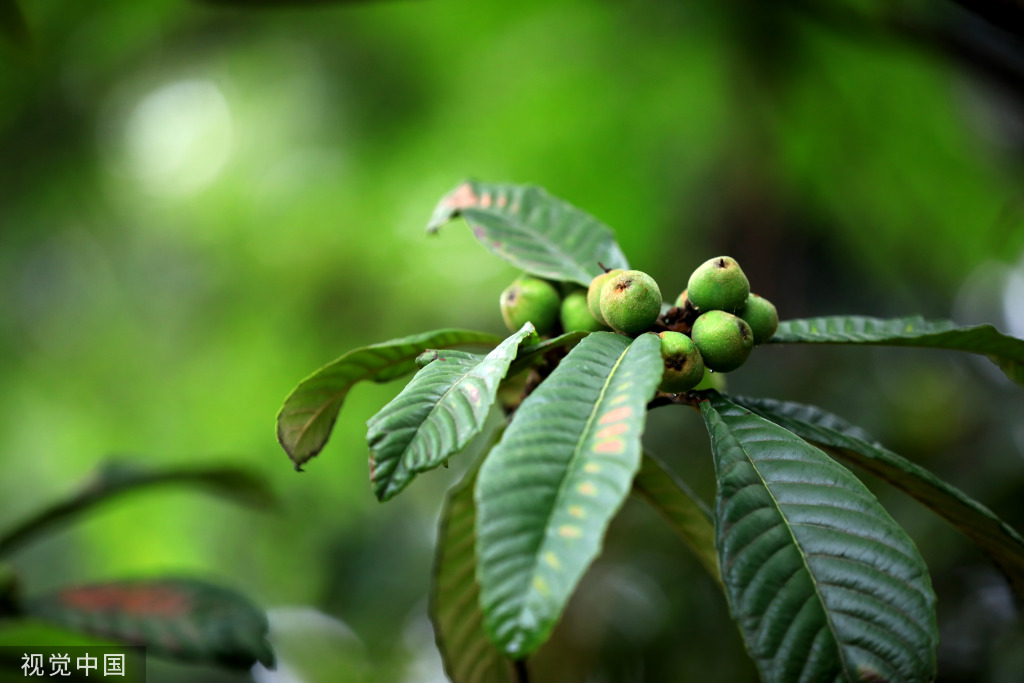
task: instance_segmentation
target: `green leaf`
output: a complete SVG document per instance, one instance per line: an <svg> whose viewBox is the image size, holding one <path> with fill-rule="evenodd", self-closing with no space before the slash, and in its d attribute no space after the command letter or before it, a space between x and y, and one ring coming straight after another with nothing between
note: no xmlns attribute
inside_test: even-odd
<svg viewBox="0 0 1024 683"><path fill-rule="evenodd" d="M25 520L0 535L0 557L5 556L24 545L53 530L55 526L80 516L100 504L119 496L145 488L164 485L181 485L201 488L221 497L260 508L276 507L277 501L265 480L245 469L232 466L218 466L155 468L117 459L104 464L74 491Z"/></svg>
<svg viewBox="0 0 1024 683"><path fill-rule="evenodd" d="M454 683L514 683L515 679L510 662L488 639L484 626L484 616L479 603L480 590L476 578L477 563L475 544L476 508L473 495L479 465L467 472L463 480L449 491L442 510L431 591L430 615L434 626L436 641L449 679Z"/></svg>
<svg viewBox="0 0 1024 683"><path fill-rule="evenodd" d="M670 525L681 537L715 581L721 585L721 581L715 544L715 533L710 510L688 487L652 455L644 453L640 469L633 482L633 491L647 502L668 521Z"/></svg>
<svg viewBox="0 0 1024 683"><path fill-rule="evenodd" d="M286 399L277 416L277 439L300 472L302 465L321 451L327 441L347 394L356 383L362 380L388 382L415 370L417 356L427 349L441 349L462 346L492 346L501 342L501 338L491 334L464 330L446 329L406 337L353 350L315 372L300 383Z"/></svg>
<svg viewBox="0 0 1024 683"><path fill-rule="evenodd" d="M13 45L24 50L30 45L30 36L27 24L23 13L17 0L0 0L0 34Z"/></svg>
<svg viewBox="0 0 1024 683"><path fill-rule="evenodd" d="M477 543L482 604L488 635L502 651L515 658L526 657L544 643L584 572L599 553L609 521L623 503L640 463L640 442L648 402L654 395L663 370L658 336L643 334L631 343L625 336L596 331L581 341L521 404L502 439L481 466L475 497L478 510Z"/></svg>
<svg viewBox="0 0 1024 683"><path fill-rule="evenodd" d="M572 331L522 348L510 368L507 376L511 377L534 364L550 351L574 344L591 333L584 331Z"/></svg>
<svg viewBox="0 0 1024 683"><path fill-rule="evenodd" d="M163 578L159 579L124 581L67 588L26 602L27 615L64 628L129 644L145 646L150 653L187 661L209 662L228 667L248 668L258 661L270 666L275 657L266 639L268 626L265 614L236 592L193 579Z"/></svg>
<svg viewBox="0 0 1024 683"><path fill-rule="evenodd" d="M19 617L22 612L20 589L20 580L12 567L5 563L0 563L0 624L5 619Z"/></svg>
<svg viewBox="0 0 1024 683"><path fill-rule="evenodd" d="M990 510L960 490L942 480L929 471L886 449L875 442L861 430L848 424L840 418L816 407L797 403L741 397L729 397L733 401L753 411L823 449L852 463L887 481L928 507L951 523L977 546L1007 577L1015 592L1024 600L1024 538Z"/></svg>
<svg viewBox="0 0 1024 683"><path fill-rule="evenodd" d="M711 437L719 488L715 513L719 561L731 611L765 681L932 681L936 674L937 629L934 596L926 566L912 542L859 480L821 451L782 428L713 393L699 404Z"/></svg>
<svg viewBox="0 0 1024 683"><path fill-rule="evenodd" d="M991 325L959 327L949 320L928 321L918 316L898 319L883 319L854 316L836 316L782 321L769 343L811 343L860 344L947 349L970 352L986 356L1002 370L1015 383L1024 385L1024 340L1002 334Z"/></svg>
<svg viewBox="0 0 1024 683"><path fill-rule="evenodd" d="M534 330L533 324L526 323L521 330L509 337L486 356L458 351L448 351L419 371L399 395L368 421L367 437L370 453L371 480L376 496L382 501L390 499L407 486L418 473L434 469L463 448L481 431L495 399L498 388L521 344Z"/></svg>
<svg viewBox="0 0 1024 683"><path fill-rule="evenodd" d="M493 253L524 271L550 280L575 282L587 287L593 277L604 272L598 262L609 268L629 268L628 263L609 228L584 212L564 201L553 197L540 187L482 183L470 180L462 183L442 199L436 208L427 227L427 232L434 233L443 225L458 216L464 217L477 238Z"/></svg>

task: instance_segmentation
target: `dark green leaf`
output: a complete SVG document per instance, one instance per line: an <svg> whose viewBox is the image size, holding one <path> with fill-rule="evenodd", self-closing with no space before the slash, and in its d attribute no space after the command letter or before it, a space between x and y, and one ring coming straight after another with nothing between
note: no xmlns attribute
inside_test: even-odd
<svg viewBox="0 0 1024 683"><path fill-rule="evenodd" d="M946 349L970 352L986 356L1001 369L1014 382L1024 385L1024 340L1004 335L990 325L958 327L953 322L944 320L928 321L920 317L893 319L882 319L854 316L834 316L783 321L769 343L809 343L862 344Z"/></svg>
<svg viewBox="0 0 1024 683"><path fill-rule="evenodd" d="M122 460L107 462L76 490L63 499L45 508L33 516L0 535L0 556L4 556L51 530L57 524L71 520L100 504L123 494L158 485L178 485L199 487L219 496L256 507L264 508L276 506L276 499L265 481L246 469L230 466L179 467L158 469Z"/></svg>
<svg viewBox="0 0 1024 683"><path fill-rule="evenodd" d="M937 631L934 596L926 566L912 542L858 479L822 452L786 430L714 394L699 403L711 437L719 488L715 513L719 561L731 609L764 681L932 681L936 674Z"/></svg>
<svg viewBox="0 0 1024 683"><path fill-rule="evenodd" d="M29 33L25 18L17 0L0 0L0 31L7 41L20 48L26 48L30 42Z"/></svg>
<svg viewBox="0 0 1024 683"><path fill-rule="evenodd" d="M647 502L668 521L672 528L679 534L711 576L721 585L721 581L715 544L715 534L710 511L704 502L693 493L689 488L654 457L645 452L640 468L633 483L633 491Z"/></svg>
<svg viewBox="0 0 1024 683"><path fill-rule="evenodd" d="M581 341L521 404L503 437L481 467L475 497L478 511L477 542L482 605L489 638L507 654L518 659L529 655L546 640L583 573L600 552L607 525L628 494L640 462L640 441L648 404L660 382L663 367L658 336L645 333L632 342L624 336L597 331Z"/></svg>
<svg viewBox="0 0 1024 683"><path fill-rule="evenodd" d="M730 397L733 401L755 412L825 450L857 465L892 484L928 507L951 523L979 547L1007 577L1018 596L1024 599L1024 538L987 508L963 492L940 479L927 470L882 447L860 430L832 414L813 406L789 402L741 397Z"/></svg>
<svg viewBox="0 0 1024 683"><path fill-rule="evenodd" d="M195 0L201 3L217 5L228 5L254 9L281 7L313 6L324 5L344 5L367 4L374 2L378 2L382 0Z"/></svg>
<svg viewBox="0 0 1024 683"><path fill-rule="evenodd" d="M510 377L538 362L546 354L556 349L575 344L591 333L583 331L573 331L533 344L524 347L523 346L509 370L508 375Z"/></svg>
<svg viewBox="0 0 1024 683"><path fill-rule="evenodd" d="M12 618L20 616L22 611L20 591L20 581L12 566L5 563L0 563L0 624L4 618Z"/></svg>
<svg viewBox="0 0 1024 683"><path fill-rule="evenodd" d="M430 611L437 643L447 675L453 683L511 683L515 681L510 662L489 640L484 629L484 618L479 601L480 590L476 578L477 565L475 543L476 510L473 493L478 466L474 466L459 484L450 490L441 513L432 587Z"/></svg>
<svg viewBox="0 0 1024 683"><path fill-rule="evenodd" d="M387 382L416 370L416 357L427 349L441 349L462 346L492 346L501 342L501 338L491 334L462 330L447 329L420 334L353 350L315 372L300 383L286 399L277 416L277 434L279 442L300 471L303 464L319 453L327 441L347 394L356 383L363 380Z"/></svg>
<svg viewBox="0 0 1024 683"><path fill-rule="evenodd" d="M528 322L522 329L508 338L486 356L458 351L447 351L418 372L401 393L368 422L367 438L370 452L371 481L378 500L388 500L407 486L418 473L434 469L463 448L480 432L493 405L498 388L521 344L535 329Z"/></svg>
<svg viewBox="0 0 1024 683"><path fill-rule="evenodd" d="M436 208L426 230L432 233L457 216L464 218L477 238L493 253L524 271L551 280L575 282L587 287L593 277L603 272L598 262L609 268L628 268L628 264L610 229L591 216L562 200L553 197L539 187L495 184L467 180L443 198Z"/></svg>
<svg viewBox="0 0 1024 683"><path fill-rule="evenodd" d="M30 616L72 630L129 644L145 646L150 653L182 660L208 662L231 667L248 668L258 661L272 666L274 655L266 638L268 626L265 614L246 599L233 591L197 580L165 578L160 579L125 581L73 587L27 601L26 610Z"/></svg>

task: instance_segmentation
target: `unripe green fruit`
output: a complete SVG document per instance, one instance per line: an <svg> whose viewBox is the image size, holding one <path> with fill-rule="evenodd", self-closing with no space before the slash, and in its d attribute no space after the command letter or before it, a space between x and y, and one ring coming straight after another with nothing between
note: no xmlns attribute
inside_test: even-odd
<svg viewBox="0 0 1024 683"><path fill-rule="evenodd" d="M501 293L500 302L502 316L509 330L514 332L519 330L527 322L532 322L538 334L547 335L553 331L558 319L560 308L560 298L556 289L546 281L530 277L520 277Z"/></svg>
<svg viewBox="0 0 1024 683"><path fill-rule="evenodd" d="M674 302L674 306L681 308L685 308L688 301L688 290L684 289L678 296Z"/></svg>
<svg viewBox="0 0 1024 683"><path fill-rule="evenodd" d="M592 279L587 292L587 301L590 312L595 319L602 324L606 324L600 308L600 295L604 285L613 277L623 272L623 269L613 269Z"/></svg>
<svg viewBox="0 0 1024 683"><path fill-rule="evenodd" d="M753 332L747 322L732 314L717 310L712 310L699 316L694 323L691 334L693 340L700 352L707 367L716 372L728 372L736 369L745 363L753 347Z"/></svg>
<svg viewBox="0 0 1024 683"><path fill-rule="evenodd" d="M755 345L763 343L771 338L777 330L779 321L776 308L769 300L752 293L748 298L746 305L737 314L750 325L753 335Z"/></svg>
<svg viewBox="0 0 1024 683"><path fill-rule="evenodd" d="M705 369L703 360L696 346L689 337L679 332L665 331L658 334L661 340L660 350L664 363L664 371L659 390L668 393L679 393L695 387L704 377Z"/></svg>
<svg viewBox="0 0 1024 683"><path fill-rule="evenodd" d="M689 278L687 292L691 304L701 312L716 310L735 312L744 306L750 293L749 281L734 259L726 256L710 259L696 269Z"/></svg>
<svg viewBox="0 0 1024 683"><path fill-rule="evenodd" d="M727 383L726 378L723 373L714 373L705 367L705 372L703 377L699 383L692 389L695 391L713 389L720 392L725 392Z"/></svg>
<svg viewBox="0 0 1024 683"><path fill-rule="evenodd" d="M661 313L661 295L659 287L652 277L642 271L628 270L616 275L606 282L601 291L600 300L600 309L605 322L616 331L625 334L637 334L650 328Z"/></svg>
<svg viewBox="0 0 1024 683"><path fill-rule="evenodd" d="M607 329L604 325L595 319L590 311L587 300L587 293L582 291L576 291L571 293L562 301L560 313L561 324L565 332L580 331L592 332Z"/></svg>

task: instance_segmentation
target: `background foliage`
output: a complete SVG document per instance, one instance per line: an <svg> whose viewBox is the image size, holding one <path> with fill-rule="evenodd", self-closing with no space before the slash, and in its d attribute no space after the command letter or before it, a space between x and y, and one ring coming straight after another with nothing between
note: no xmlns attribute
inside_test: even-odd
<svg viewBox="0 0 1024 683"><path fill-rule="evenodd" d="M611 225L631 263L655 276L669 297L701 261L720 252L732 254L785 318L835 314L948 316L963 324L989 322L1024 337L1023 90L1000 56L1020 54L1012 23L996 31L953 3L844 1L825 14L800 2L519 2L513 7L452 0L261 7L268 3L110 0L98 6L38 0L23 3L25 39L0 45L0 409L1 525L68 489L108 453L130 454L151 465L231 460L267 474L283 502L282 511L260 516L177 491L120 502L15 558L38 592L68 583L172 572L215 578L268 605L285 661L311 662L370 681L441 681L424 604L441 493L469 462L422 476L389 506L379 506L367 483L365 420L396 393L395 385L362 384L352 390L328 448L298 476L274 441L274 415L296 379L353 348L442 326L503 332L496 299L515 271L492 257L458 224L429 239L422 231L438 198L465 177L541 185ZM948 478L1020 530L1024 528L1021 393L987 362L934 350L771 347L729 378L731 392L814 402L867 428L888 447ZM540 659L554 680L686 680L714 670L719 680L750 681L753 670L712 581L655 513L633 501L613 523L609 544ZM916 541L933 575L939 602L941 680L1019 681L1024 675L1024 634L1004 580L950 527L901 494L878 487L882 501ZM648 425L646 446L712 498L712 465L699 416L655 410ZM29 642L39 634L3 631L0 642ZM152 674L173 681L181 672L168 664ZM244 680L209 671L205 680Z"/></svg>

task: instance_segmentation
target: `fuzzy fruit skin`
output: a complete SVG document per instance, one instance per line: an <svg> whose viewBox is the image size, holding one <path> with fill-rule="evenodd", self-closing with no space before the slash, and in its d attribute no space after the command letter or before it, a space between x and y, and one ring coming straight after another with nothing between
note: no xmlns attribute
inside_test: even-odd
<svg viewBox="0 0 1024 683"><path fill-rule="evenodd" d="M734 259L726 255L710 259L697 268L690 276L687 289L688 297L692 305L701 312L720 310L732 313L744 306L750 293L749 281Z"/></svg>
<svg viewBox="0 0 1024 683"><path fill-rule="evenodd" d="M569 294L562 302L560 312L560 319L564 332L580 331L591 332L607 329L605 325L596 320L591 313L587 301L587 293L583 291L576 291Z"/></svg>
<svg viewBox="0 0 1024 683"><path fill-rule="evenodd" d="M612 329L623 334L634 335L645 331L651 327L660 314L661 306L661 295L659 287L652 277L639 270L628 270L614 276L606 282L601 291L600 302L601 313L605 321Z"/></svg>
<svg viewBox="0 0 1024 683"><path fill-rule="evenodd" d="M607 324L603 317L600 307L600 296L604 285L613 277L623 272L623 269L613 269L592 279L587 292L587 303L592 316L603 325Z"/></svg>
<svg viewBox="0 0 1024 683"><path fill-rule="evenodd" d="M770 339L777 331L779 320L776 307L768 300L753 293L749 295L746 305L737 314L750 325L754 336L754 344L759 345Z"/></svg>
<svg viewBox="0 0 1024 683"><path fill-rule="evenodd" d="M664 363L663 378L658 390L668 393L679 393L693 388L704 378L705 366L699 351L690 338L680 332L664 331L658 334L661 340L660 350Z"/></svg>
<svg viewBox="0 0 1024 683"><path fill-rule="evenodd" d="M713 310L699 316L693 326L691 335L704 360L705 366L716 372L728 372L736 369L745 363L753 347L753 333L748 323L735 315L723 311Z"/></svg>
<svg viewBox="0 0 1024 683"><path fill-rule="evenodd" d="M552 334L558 320L560 308L560 298L556 289L546 281L530 277L520 277L501 293L500 302L502 316L509 330L514 332L519 330L527 322L531 322L540 336Z"/></svg>

